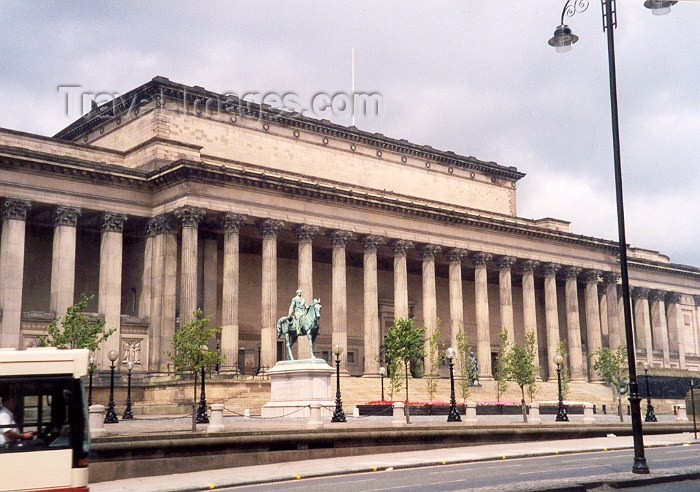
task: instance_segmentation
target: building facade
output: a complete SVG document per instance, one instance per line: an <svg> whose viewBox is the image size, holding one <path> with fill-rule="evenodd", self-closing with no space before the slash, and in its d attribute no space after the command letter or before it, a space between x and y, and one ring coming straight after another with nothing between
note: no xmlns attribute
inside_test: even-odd
<svg viewBox="0 0 700 492"><path fill-rule="evenodd" d="M0 346L21 348L32 344L54 315L61 314L84 293L94 296L89 309L117 330L97 356L102 368L110 365L105 353L116 348L123 364L131 359L141 371L164 372L171 370L168 354L177 324L189 321L198 307L222 330L218 344L226 359L224 369L250 371L271 366L285 355L276 336L276 320L285 315L297 287L307 301L318 297L323 305L317 355L328 356L332 342L346 347L342 368L355 376L379 373L381 340L394 318L412 316L431 333L439 330L446 345L455 343L458 332L464 331L478 359L482 378L489 377L502 328L518 343L530 329L536 333L541 378L555 375L552 359L560 341L565 341L572 380L595 380L590 355L599 348L625 345L616 242L571 233L568 222L550 218L531 220L516 216L516 185L524 175L516 169L309 118L292 115L158 77L113 102L96 108L52 138L0 129L0 195L2 199L2 233L0 243ZM629 248L636 352L652 366L699 370L700 366L700 269L673 263L659 252ZM296 355L308 356L308 346L300 339Z"/></svg>

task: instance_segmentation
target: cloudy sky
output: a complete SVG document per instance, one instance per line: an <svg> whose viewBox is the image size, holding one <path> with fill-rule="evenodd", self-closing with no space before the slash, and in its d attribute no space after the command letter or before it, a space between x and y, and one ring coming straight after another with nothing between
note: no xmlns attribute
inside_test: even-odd
<svg viewBox="0 0 700 492"><path fill-rule="evenodd" d="M56 88L61 85L79 85L87 92L123 93L159 75L216 91L296 92L304 102L318 92L350 91L351 79L350 46L356 46L356 90L378 92L383 96L382 115L357 119L358 128L512 166L528 174L519 184L518 215L533 218L551 216L571 221L573 232L616 239L616 226L606 47L598 0L593 0L588 10L566 21L581 38L571 53L559 54L546 44L560 17L564 0L463 0L459 2L369 1L314 1L167 2L100 2L4 1L0 11L3 27L0 31L0 126L52 136L76 117L65 112L65 99ZM618 0L617 52L621 134L628 240L635 246L662 251L675 262L700 266L700 173L697 160L700 153L700 44L696 41L700 17L700 2L680 2L667 17L652 16L640 0ZM349 117L335 119L336 123L350 124Z"/></svg>

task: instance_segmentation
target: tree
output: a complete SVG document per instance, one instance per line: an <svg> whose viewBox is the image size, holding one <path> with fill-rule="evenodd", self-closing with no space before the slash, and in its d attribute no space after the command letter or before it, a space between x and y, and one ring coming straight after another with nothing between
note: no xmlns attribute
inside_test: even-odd
<svg viewBox="0 0 700 492"><path fill-rule="evenodd" d="M423 358L425 355L425 328L415 326L413 318L406 319L402 318L397 318L384 339L384 352L387 358L392 361L396 361L397 365L404 370L405 380L405 412L406 422L410 423L409 401L408 384L409 366L412 360Z"/></svg>
<svg viewBox="0 0 700 492"><path fill-rule="evenodd" d="M426 341L426 357L428 360L428 365L431 369L429 374L424 374L429 400L433 401L437 392L439 373L438 373L440 364L444 359L443 348L444 350L444 344L441 340L440 322L438 319L436 328L434 332Z"/></svg>
<svg viewBox="0 0 700 492"><path fill-rule="evenodd" d="M566 345L564 341L560 340L557 347L557 354L561 355L563 362L561 369L561 391L563 400L568 395L570 378L568 364L568 353L566 349Z"/></svg>
<svg viewBox="0 0 700 492"><path fill-rule="evenodd" d="M46 333L37 338L37 344L43 347L50 346L62 349L76 349L85 348L93 352L116 330L115 328L105 329L105 320L100 318L92 319L84 314L87 305L94 297L82 293L80 301L68 308L60 323L58 317L54 317L47 328Z"/></svg>
<svg viewBox="0 0 700 492"><path fill-rule="evenodd" d="M222 328L208 328L209 318L204 316L202 310L198 308L193 313L193 320L178 329L173 338L173 352L167 352L168 357L173 361L175 373L192 373L194 377L193 420L193 429L194 431L197 402L197 374L204 368L221 362L223 358L218 352L202 349L207 347L208 339L216 335Z"/></svg>
<svg viewBox="0 0 700 492"><path fill-rule="evenodd" d="M470 384L470 378L472 370L470 361L469 360L469 354L471 351L471 346L469 345L466 333L460 331L457 335L457 344L456 351L457 355L455 363L456 363L458 375L458 388L464 404L469 396L470 392L469 388Z"/></svg>
<svg viewBox="0 0 700 492"><path fill-rule="evenodd" d="M500 402L500 399L508 388L508 379L510 378L508 364L510 348L510 343L507 329L503 328L499 335L501 342L496 357L493 377L496 382L495 388L496 390L497 401Z"/></svg>
<svg viewBox="0 0 700 492"><path fill-rule="evenodd" d="M600 374L602 380L612 387L613 393L617 398L618 402L618 414L621 422L624 421L622 412L621 397L627 390L628 385L627 376L628 367L626 347L620 346L614 351L607 347L599 349L594 353L595 361L593 368Z"/></svg>
<svg viewBox="0 0 700 492"><path fill-rule="evenodd" d="M533 331L527 331L525 338L525 343L521 345L514 345L510 351L508 358L508 372L512 380L514 380L521 390L521 407L524 422L527 423L527 416L525 398L525 388L535 383L537 368L535 361L535 335Z"/></svg>

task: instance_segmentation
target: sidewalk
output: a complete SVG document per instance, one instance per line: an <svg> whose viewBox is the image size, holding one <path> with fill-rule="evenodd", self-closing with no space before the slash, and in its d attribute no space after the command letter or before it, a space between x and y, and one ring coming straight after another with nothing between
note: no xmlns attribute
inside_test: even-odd
<svg viewBox="0 0 700 492"><path fill-rule="evenodd" d="M91 490L96 492L139 491L191 491L254 484L340 474L378 471L403 468L493 460L498 460L589 451L605 451L632 448L632 436L626 437L615 437L498 444L369 455L311 460L178 474L120 480L90 484ZM645 447L698 444L694 441L692 433L645 436Z"/></svg>

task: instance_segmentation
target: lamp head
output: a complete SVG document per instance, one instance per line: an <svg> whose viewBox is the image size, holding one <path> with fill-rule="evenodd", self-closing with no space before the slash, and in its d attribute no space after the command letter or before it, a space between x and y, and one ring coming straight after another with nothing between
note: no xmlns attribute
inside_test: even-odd
<svg viewBox="0 0 700 492"><path fill-rule="evenodd" d="M333 353L337 356L338 356L343 352L343 348L339 343L335 343L333 347Z"/></svg>
<svg viewBox="0 0 700 492"><path fill-rule="evenodd" d="M652 14L659 16L665 15L671 12L671 7L677 3L677 1L661 0L647 0L644 2L644 6L652 11Z"/></svg>
<svg viewBox="0 0 700 492"><path fill-rule="evenodd" d="M553 358L553 362L558 366L562 365L563 363L563 359L562 355L557 353Z"/></svg>
<svg viewBox="0 0 700 492"><path fill-rule="evenodd" d="M572 50L572 45L578 41L578 36L574 35L571 30L567 25L562 24L555 29L553 37L549 39L548 44L554 47L557 52L563 53Z"/></svg>
<svg viewBox="0 0 700 492"><path fill-rule="evenodd" d="M94 353L91 353L89 357L89 361L90 365L94 365L96 361L96 357L95 357Z"/></svg>
<svg viewBox="0 0 700 492"><path fill-rule="evenodd" d="M115 350L110 350L108 354L108 357L111 362L115 362L117 360L118 356L118 352Z"/></svg>
<svg viewBox="0 0 700 492"><path fill-rule="evenodd" d="M386 374L386 368L383 366L381 366L379 370L379 372L381 376L385 376Z"/></svg>
<svg viewBox="0 0 700 492"><path fill-rule="evenodd" d="M128 370L131 371L133 369L134 365L133 361L129 360L126 365Z"/></svg>
<svg viewBox="0 0 700 492"><path fill-rule="evenodd" d="M445 352L446 357L451 361L452 360L453 360L456 354L454 349L452 347L448 347Z"/></svg>
<svg viewBox="0 0 700 492"><path fill-rule="evenodd" d="M645 371L648 371L649 367L648 363L646 361L643 363L643 367Z"/></svg>

